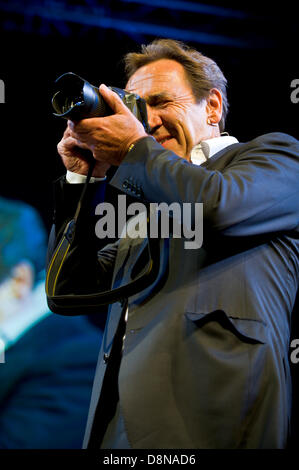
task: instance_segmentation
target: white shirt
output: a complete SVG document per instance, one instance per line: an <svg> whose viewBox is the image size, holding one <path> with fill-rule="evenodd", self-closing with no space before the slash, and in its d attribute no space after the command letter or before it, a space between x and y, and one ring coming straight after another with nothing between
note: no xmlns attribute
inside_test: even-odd
<svg viewBox="0 0 299 470"><path fill-rule="evenodd" d="M210 139L204 140L202 141L193 148L191 152L191 161L193 164L200 165L211 157L218 152L231 145L239 141L233 136L226 135Z"/></svg>

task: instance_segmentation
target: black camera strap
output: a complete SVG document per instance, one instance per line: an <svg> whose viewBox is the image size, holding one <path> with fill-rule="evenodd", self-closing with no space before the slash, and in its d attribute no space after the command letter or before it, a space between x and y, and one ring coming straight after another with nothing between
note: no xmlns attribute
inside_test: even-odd
<svg viewBox="0 0 299 470"><path fill-rule="evenodd" d="M116 302L121 301L141 291L154 282L158 274L160 265L160 259L159 240L148 236L147 243L148 257L149 261L145 267L137 277L127 284L110 290L98 292L90 294L57 294L57 286L62 268L66 260L75 237L76 230L80 221L80 216L87 188L95 165L95 161L91 161L89 168L88 175L78 202L74 217L67 225L48 265L46 279L46 291L49 307L55 312L67 315L76 315L77 309L88 307L95 307ZM150 234L149 218L149 210L147 213L147 233Z"/></svg>

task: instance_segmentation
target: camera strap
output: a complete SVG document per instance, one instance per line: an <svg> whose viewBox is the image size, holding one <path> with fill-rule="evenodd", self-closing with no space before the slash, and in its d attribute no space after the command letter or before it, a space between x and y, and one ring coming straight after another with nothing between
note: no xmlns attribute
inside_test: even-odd
<svg viewBox="0 0 299 470"><path fill-rule="evenodd" d="M123 300L141 291L154 282L158 274L160 266L160 257L159 240L149 237L147 239L148 263L138 276L130 282L110 290L98 292L90 294L57 294L57 285L61 275L61 271L69 252L75 238L76 230L80 221L80 216L87 188L96 162L92 161L89 168L88 175L78 202L74 217L67 225L48 265L46 277L46 293L49 307L53 312L65 315L73 315L82 314L82 308L89 307L89 314L92 307L108 304ZM147 233L150 233L149 219L150 219L148 210L147 219Z"/></svg>

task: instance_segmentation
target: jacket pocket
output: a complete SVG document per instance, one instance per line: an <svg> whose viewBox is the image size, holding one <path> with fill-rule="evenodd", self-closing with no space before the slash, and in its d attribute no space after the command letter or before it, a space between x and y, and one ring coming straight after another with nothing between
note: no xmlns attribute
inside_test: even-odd
<svg viewBox="0 0 299 470"><path fill-rule="evenodd" d="M209 322L214 321L218 323L224 328L232 332L241 340L248 343L267 343L267 337L268 331L266 323L259 320L248 319L235 317L228 315L222 310L217 310L206 313L200 312L185 312L185 316L200 328L201 327Z"/></svg>

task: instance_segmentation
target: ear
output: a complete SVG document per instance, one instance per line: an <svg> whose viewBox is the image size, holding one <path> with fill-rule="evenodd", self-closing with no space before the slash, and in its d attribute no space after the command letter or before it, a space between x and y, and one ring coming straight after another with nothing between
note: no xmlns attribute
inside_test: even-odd
<svg viewBox="0 0 299 470"><path fill-rule="evenodd" d="M11 278L12 280L12 286L15 297L21 300L25 298L29 294L33 287L34 281L34 269L30 262L25 260L18 263L13 269Z"/></svg>
<svg viewBox="0 0 299 470"><path fill-rule="evenodd" d="M210 93L207 99L206 110L207 114L207 118L209 118L211 122L215 124L215 125L218 124L221 119L222 115L222 97L221 92L216 88L210 89Z"/></svg>

